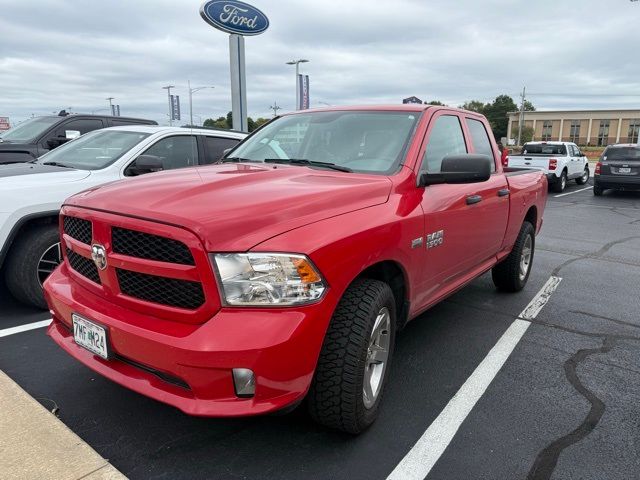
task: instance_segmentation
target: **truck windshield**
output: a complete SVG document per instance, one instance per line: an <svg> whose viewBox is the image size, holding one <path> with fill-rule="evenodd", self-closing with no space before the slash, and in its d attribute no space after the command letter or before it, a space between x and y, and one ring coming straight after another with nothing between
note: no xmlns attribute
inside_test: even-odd
<svg viewBox="0 0 640 480"><path fill-rule="evenodd" d="M416 126L420 112L370 111L318 111L285 116L273 121L238 146L228 157L242 161L253 161L258 162L293 159L298 163L314 167L313 163L322 162L329 163L352 171L379 174L390 174L396 170L403 159L407 146Z"/></svg>
<svg viewBox="0 0 640 480"><path fill-rule="evenodd" d="M628 146L630 147L611 147L607 148L603 154L603 160L615 160L636 161L640 161L640 147Z"/></svg>
<svg viewBox="0 0 640 480"><path fill-rule="evenodd" d="M151 134L132 131L116 130L98 130L86 134L59 147L38 158L37 162L44 164L54 164L72 168L87 170L95 170L104 168L114 162L137 144Z"/></svg>
<svg viewBox="0 0 640 480"><path fill-rule="evenodd" d="M549 144L532 144L528 143L523 146L522 153L524 155L566 155L567 151L565 145Z"/></svg>
<svg viewBox="0 0 640 480"><path fill-rule="evenodd" d="M30 143L35 140L51 126L60 121L60 117L38 117L27 120L8 130L0 135L0 140L15 143Z"/></svg>

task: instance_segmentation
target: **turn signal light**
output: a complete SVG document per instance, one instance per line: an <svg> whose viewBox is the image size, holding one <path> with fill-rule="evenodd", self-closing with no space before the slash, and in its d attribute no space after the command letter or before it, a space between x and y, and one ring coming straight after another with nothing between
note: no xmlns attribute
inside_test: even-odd
<svg viewBox="0 0 640 480"><path fill-rule="evenodd" d="M551 158L550 160L549 158L549 164L548 168L551 172L551 170L556 170L557 168L557 159L555 159Z"/></svg>
<svg viewBox="0 0 640 480"><path fill-rule="evenodd" d="M602 164L601 162L597 162L596 166L595 167L595 172L593 172L597 175L599 175L601 174L601 170Z"/></svg>

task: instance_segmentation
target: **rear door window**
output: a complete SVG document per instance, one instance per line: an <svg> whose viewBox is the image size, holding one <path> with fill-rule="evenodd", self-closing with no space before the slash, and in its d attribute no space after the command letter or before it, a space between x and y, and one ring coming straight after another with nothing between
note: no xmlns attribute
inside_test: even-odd
<svg viewBox="0 0 640 480"><path fill-rule="evenodd" d="M204 164L211 164L216 162L221 159L224 154L224 151L237 145L240 141L239 139L235 139L210 136L204 136L205 151L204 160Z"/></svg>
<svg viewBox="0 0 640 480"><path fill-rule="evenodd" d="M495 159L494 154L488 134L485 127L481 121L469 118L466 118L467 124L474 147L475 153L486 155L493 159L491 170L493 173L495 170Z"/></svg>
<svg viewBox="0 0 640 480"><path fill-rule="evenodd" d="M421 166L421 172L433 173L437 173L441 172L442 159L446 156L467 153L465 141L460 121L458 117L453 115L442 115L435 120L435 123L429 135L428 142Z"/></svg>
<svg viewBox="0 0 640 480"><path fill-rule="evenodd" d="M160 158L163 165L163 170L176 169L190 166L194 166L198 164L198 152L196 136L190 135L178 135L163 138L156 143L144 152L145 155L151 155Z"/></svg>

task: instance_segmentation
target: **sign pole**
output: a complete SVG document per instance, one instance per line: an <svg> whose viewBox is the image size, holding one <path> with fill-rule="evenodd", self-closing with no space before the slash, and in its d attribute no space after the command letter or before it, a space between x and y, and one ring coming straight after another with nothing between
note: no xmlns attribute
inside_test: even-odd
<svg viewBox="0 0 640 480"><path fill-rule="evenodd" d="M233 130L248 131L247 116L246 86L245 63L245 57L244 38L242 35L232 34L229 37L230 66L231 80L232 108Z"/></svg>

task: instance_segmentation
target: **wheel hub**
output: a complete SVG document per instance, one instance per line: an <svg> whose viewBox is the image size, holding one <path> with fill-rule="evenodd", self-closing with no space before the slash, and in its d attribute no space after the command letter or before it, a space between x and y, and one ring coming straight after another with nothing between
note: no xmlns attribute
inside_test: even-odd
<svg viewBox="0 0 640 480"><path fill-rule="evenodd" d="M390 341L390 313L387 307L382 307L378 313L370 336L365 365L363 384L363 403L366 408L372 408L376 401L380 393L388 360Z"/></svg>
<svg viewBox="0 0 640 480"><path fill-rule="evenodd" d="M61 246L59 242L50 246L43 254L40 258L37 265L37 274L39 283L41 287L46 279L62 261Z"/></svg>
<svg viewBox="0 0 640 480"><path fill-rule="evenodd" d="M519 277L521 281L524 281L529 271L531 263L532 253L532 239L530 235L528 235L523 246L520 260Z"/></svg>

